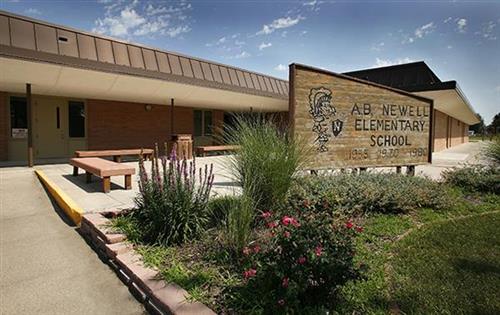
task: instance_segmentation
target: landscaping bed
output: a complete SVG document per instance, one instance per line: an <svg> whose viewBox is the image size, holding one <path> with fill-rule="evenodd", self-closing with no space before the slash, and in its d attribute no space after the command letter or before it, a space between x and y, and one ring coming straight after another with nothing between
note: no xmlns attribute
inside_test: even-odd
<svg viewBox="0 0 500 315"><path fill-rule="evenodd" d="M301 314L364 313L386 314L390 311L409 313L455 313L449 304L438 302L454 292L449 290L436 295L433 290L445 289L454 283L469 283L468 273L447 273L456 280L443 285L433 272L440 270L447 271L449 267L439 254L470 257L499 245L496 238L484 238L494 225L486 224L480 233L471 233L470 251L461 251L450 246L454 239L467 238L467 229L478 218L493 218L494 222L499 221L496 213L500 208L500 198L495 188L499 168L493 165L485 171L450 170L443 182L397 174L333 174L322 176L305 175L300 172L304 147L298 139L290 139L285 132L264 121L240 121L225 142L242 145L228 165L242 189L241 195L209 198L213 175L209 167L199 171L194 163L179 159L174 155L159 157L157 149L150 172L140 163L140 193L136 200L136 207L110 221L113 229L125 234L145 265L154 268L166 283L175 283L187 291L189 301L201 302L219 314L260 314L283 313ZM467 218L473 221L459 228L449 228L447 222L455 219L466 222ZM488 282L485 300L498 293L494 285ZM411 300L412 292L429 292L420 299ZM497 267L498 257L493 255L486 263ZM499 305L487 302L484 306L491 310ZM427 254L436 251L435 259L427 259ZM470 284L477 291L481 280ZM488 185L477 183L487 181Z"/></svg>

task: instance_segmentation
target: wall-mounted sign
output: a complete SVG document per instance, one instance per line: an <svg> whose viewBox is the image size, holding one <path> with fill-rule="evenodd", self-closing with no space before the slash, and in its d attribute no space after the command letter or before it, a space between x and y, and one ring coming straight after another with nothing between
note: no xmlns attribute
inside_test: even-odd
<svg viewBox="0 0 500 315"><path fill-rule="evenodd" d="M303 65L294 64L290 66L290 117L295 134L305 139L313 147L308 167L316 169L346 167L375 167L425 164L431 162L431 133L433 105L432 100L377 84Z"/></svg>
<svg viewBox="0 0 500 315"><path fill-rule="evenodd" d="M27 128L12 128L11 131L11 137L14 139L25 139L27 138L28 130Z"/></svg>

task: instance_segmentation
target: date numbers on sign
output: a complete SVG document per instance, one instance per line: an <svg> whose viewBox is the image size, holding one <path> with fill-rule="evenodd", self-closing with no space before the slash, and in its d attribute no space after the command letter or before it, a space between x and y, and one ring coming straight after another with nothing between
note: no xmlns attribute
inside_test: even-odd
<svg viewBox="0 0 500 315"><path fill-rule="evenodd" d="M368 159L369 156L367 148L356 148L349 150L347 153L347 159L352 160L364 160Z"/></svg>
<svg viewBox="0 0 500 315"><path fill-rule="evenodd" d="M378 157L381 158L394 158L398 156L399 155L399 151L398 149L388 148L378 149Z"/></svg>
<svg viewBox="0 0 500 315"><path fill-rule="evenodd" d="M427 148L415 148L410 150L410 156L413 157L418 157L427 156Z"/></svg>

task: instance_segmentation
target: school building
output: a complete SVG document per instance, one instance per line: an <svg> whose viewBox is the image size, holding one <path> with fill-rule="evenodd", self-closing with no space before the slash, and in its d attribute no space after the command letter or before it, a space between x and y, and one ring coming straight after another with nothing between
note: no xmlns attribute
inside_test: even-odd
<svg viewBox="0 0 500 315"><path fill-rule="evenodd" d="M26 161L32 156L36 163L42 163L47 159L72 156L75 150L123 149L148 147L168 141L174 134L191 134L195 145L207 145L215 142L214 127L221 127L233 112L288 112L288 81L239 68L172 52L160 50L17 15L0 10L0 161ZM442 82L423 61L410 64L351 72L345 74L414 93L434 100L433 146L435 152L468 141L468 126L478 122L474 111L455 81Z"/></svg>

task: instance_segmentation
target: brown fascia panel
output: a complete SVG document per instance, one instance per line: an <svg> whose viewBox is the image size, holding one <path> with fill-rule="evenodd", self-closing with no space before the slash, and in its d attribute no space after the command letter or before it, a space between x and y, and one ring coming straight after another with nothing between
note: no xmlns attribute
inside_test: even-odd
<svg viewBox="0 0 500 315"><path fill-rule="evenodd" d="M287 99L287 94L282 94L275 84L288 84L286 81L230 66L187 56L177 53L162 51L149 47L133 44L105 36L90 33L14 14L0 10L0 55L8 57L63 65L92 70L127 74L204 86L250 94L283 99ZM261 77L266 81L264 87Z"/></svg>

